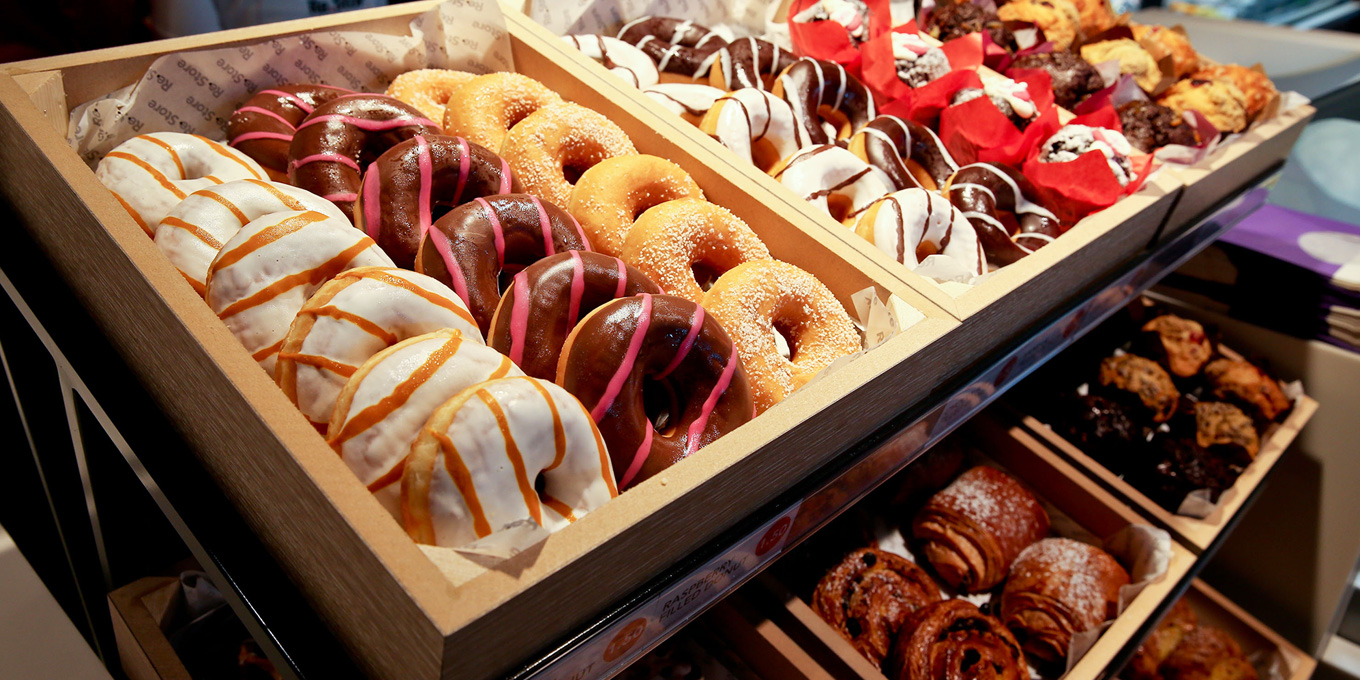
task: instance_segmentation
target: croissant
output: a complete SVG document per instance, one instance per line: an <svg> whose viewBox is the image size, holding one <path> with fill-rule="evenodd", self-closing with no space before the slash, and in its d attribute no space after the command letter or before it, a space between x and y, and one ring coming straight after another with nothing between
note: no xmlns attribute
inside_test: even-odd
<svg viewBox="0 0 1360 680"><path fill-rule="evenodd" d="M1162 664L1159 671L1165 680L1257 680L1257 672L1245 658L1239 645L1223 630L1207 626L1200 626L1186 633L1180 642Z"/></svg>
<svg viewBox="0 0 1360 680"><path fill-rule="evenodd" d="M1163 680L1158 670L1162 663L1180 643L1183 637L1197 626L1197 616L1183 599L1177 601L1158 626L1144 641L1136 651L1125 670L1124 675L1128 680Z"/></svg>
<svg viewBox="0 0 1360 680"><path fill-rule="evenodd" d="M954 599L926 605L909 616L894 644L885 672L889 680L1028 680L1029 674L1020 645L1010 631L996 618L983 614L976 606L966 600Z"/></svg>
<svg viewBox="0 0 1360 680"><path fill-rule="evenodd" d="M1004 579L1012 561L1028 546L1043 537L1049 529L1049 517L1037 500L1012 477L994 468L979 466L966 471L949 486L934 495L916 516L912 530L914 538L923 542L923 554L943 580L953 587L966 592L988 591Z"/></svg>
<svg viewBox="0 0 1360 680"><path fill-rule="evenodd" d="M1120 587L1129 583L1129 576L1114 558L1098 548L1071 539L1049 538L1038 542L1026 549L1014 562L1001 597L1000 617L1022 642L1024 651L1033 661L1053 664L1066 658L1069 644L1073 635L1096 627L1116 614Z"/></svg>
<svg viewBox="0 0 1360 680"><path fill-rule="evenodd" d="M854 551L822 578L813 594L812 609L849 640L857 650L876 665L880 664L889 652L891 642L904 620L913 612L925 605L940 600L940 591L924 570L912 562L897 555L871 548Z"/></svg>

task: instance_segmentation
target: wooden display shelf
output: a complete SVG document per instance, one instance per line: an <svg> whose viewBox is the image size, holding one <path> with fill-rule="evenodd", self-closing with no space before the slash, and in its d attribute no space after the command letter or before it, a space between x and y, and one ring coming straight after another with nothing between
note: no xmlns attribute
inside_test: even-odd
<svg viewBox="0 0 1360 680"><path fill-rule="evenodd" d="M1309 680L1318 663L1314 658L1301 650L1235 603L1200 579L1195 578L1183 598L1195 613L1200 624L1214 626L1227 632L1238 642L1248 659L1258 654L1275 654L1279 661L1282 680Z"/></svg>
<svg viewBox="0 0 1360 680"><path fill-rule="evenodd" d="M339 460L66 143L64 121L70 107L139 80L155 57L172 52L244 44L312 31L359 30L404 36L410 19L438 3L416 3L7 65L0 69L0 164L25 171L0 176L0 191L90 314L169 419L303 594L370 676L397 678L486 678L499 676L598 617L605 610L787 489L965 367L949 349L959 324L938 307L823 230L805 228L801 218L780 201L762 200L763 190L654 114L614 95L604 75L578 65L513 12L505 16L515 64L564 96L603 112L628 132L639 151L672 159L690 172L709 198L746 220L777 256L815 273L846 305L857 290L873 286L881 300L893 294L925 313L926 319L801 391L750 423L527 551L491 569L462 563L456 580L426 557Z"/></svg>
<svg viewBox="0 0 1360 680"><path fill-rule="evenodd" d="M756 652L745 660L760 673L762 663L775 658L778 665L791 665L801 669L791 677L846 680L881 680L885 675L861 655L840 633L828 626L800 595L811 584L783 582L778 566L740 594L744 597L731 601L735 611L720 612L708 620L727 627L726 637L749 639ZM1097 485L1018 427L1008 427L984 414L970 422L970 431L988 456L1088 532L1103 539L1132 524L1148 524L1148 520ZM1085 655L1063 676L1064 680L1094 680L1105 677L1107 669L1129 642L1183 585L1196 561L1195 555L1172 540L1172 555L1166 574L1143 589L1105 631ZM768 677L790 677L771 673ZM901 474L911 474L910 466Z"/></svg>
<svg viewBox="0 0 1360 680"><path fill-rule="evenodd" d="M1189 167L1169 166L1165 168L1186 185L1157 238L1158 244L1180 233L1206 212L1241 189L1242 185L1285 160L1304 129L1317 111L1310 104L1277 113L1274 118L1260 123L1233 141L1217 149L1208 157Z"/></svg>
<svg viewBox="0 0 1360 680"><path fill-rule="evenodd" d="M189 673L164 632L165 623L183 603L179 578L173 577L146 577L108 593L108 601L121 668L129 680L191 680Z"/></svg>
<svg viewBox="0 0 1360 680"><path fill-rule="evenodd" d="M1263 437L1258 454L1238 478L1228 495L1222 498L1210 515L1202 519L1178 514L1162 507L1136 488L1033 416L1022 415L1022 426L1068 461L1116 495L1146 514L1197 554L1208 550L1232 522L1278 462L1291 443L1318 408L1318 403L1305 395L1299 399L1285 421L1271 425Z"/></svg>

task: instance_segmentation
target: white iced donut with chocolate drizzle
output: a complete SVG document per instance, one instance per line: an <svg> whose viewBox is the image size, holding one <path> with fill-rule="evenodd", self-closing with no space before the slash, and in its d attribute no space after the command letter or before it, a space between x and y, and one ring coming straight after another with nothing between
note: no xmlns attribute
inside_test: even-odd
<svg viewBox="0 0 1360 680"><path fill-rule="evenodd" d="M656 85L660 79L656 65L650 57L637 47L616 38L601 35L583 34L563 36L563 40L569 43L588 57L600 63L617 76L635 87L641 89Z"/></svg>
<svg viewBox="0 0 1360 680"><path fill-rule="evenodd" d="M758 88L742 88L726 95L716 101L699 125L701 130L713 137L740 157L766 171L799 150L798 129L791 107L784 100Z"/></svg>
<svg viewBox="0 0 1360 680"><path fill-rule="evenodd" d="M524 375L510 359L454 330L444 329L402 341L370 357L348 380L338 396L327 430L327 441L360 480L396 518L400 516L400 481L407 456L422 427L439 406L472 385L488 380Z"/></svg>
<svg viewBox="0 0 1360 680"><path fill-rule="evenodd" d="M712 107L715 102L727 93L723 90L707 85L695 83L659 83L643 90L643 93L669 110L693 124L697 125Z"/></svg>
<svg viewBox="0 0 1360 680"><path fill-rule="evenodd" d="M847 226L853 226L857 217L873 203L892 191L892 183L882 170L870 165L843 147L832 145L821 145L804 148L770 172L782 184Z"/></svg>
<svg viewBox="0 0 1360 680"><path fill-rule="evenodd" d="M376 353L404 339L446 328L460 331L466 341L483 342L476 322L458 295L434 278L411 271L385 267L360 267L335 276L312 295L293 320L276 364L275 379L283 391L307 418L322 431L326 427L341 389L362 363Z"/></svg>
<svg viewBox="0 0 1360 680"><path fill-rule="evenodd" d="M924 263L941 264L937 261L942 258L956 265L959 277L966 282L988 271L986 259L974 228L963 213L942 195L920 188L909 188L891 194L871 206L861 217L856 228L856 233L909 269L914 270Z"/></svg>
<svg viewBox="0 0 1360 680"><path fill-rule="evenodd" d="M420 543L456 548L486 537L514 522L530 519L549 531L558 531L618 495L608 453L591 416L576 398L550 381L528 377L513 377L492 380L471 386L440 406L424 425L413 445L401 477L401 521L412 539Z"/></svg>
<svg viewBox="0 0 1360 680"><path fill-rule="evenodd" d="M373 241L343 218L317 211L290 211L274 213L248 223L227 242L209 267L205 301L272 379L278 353L294 318L310 296L326 281L345 270L365 266L392 266L392 262Z"/></svg>
<svg viewBox="0 0 1360 680"><path fill-rule="evenodd" d="M306 191L289 185L255 179L245 179L228 182L194 192L181 201L155 227L155 243L200 295L206 294L206 278L210 264L225 243L247 223L276 212L313 210L344 220L343 215L332 203Z"/></svg>
<svg viewBox="0 0 1360 680"><path fill-rule="evenodd" d="M193 192L238 179L268 180L268 176L260 165L244 154L225 145L197 135L169 132L158 132L137 136L119 145L99 162L95 174L146 233L154 238L158 223L181 201Z"/></svg>

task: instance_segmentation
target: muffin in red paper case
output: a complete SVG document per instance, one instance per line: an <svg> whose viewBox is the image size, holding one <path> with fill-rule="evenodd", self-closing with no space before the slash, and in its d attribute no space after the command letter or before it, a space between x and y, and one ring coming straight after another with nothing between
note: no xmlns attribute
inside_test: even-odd
<svg viewBox="0 0 1360 680"><path fill-rule="evenodd" d="M1047 84L1047 73L1030 74L1025 81L992 80L982 89L987 96L981 96L945 107L939 116L939 134L947 149L961 165L976 162L991 162L1019 167L1029 155L1031 150L1060 127L1057 110L1053 104L1051 90ZM1026 95L1033 92L1036 96L1027 96L1032 115L1025 116L1026 122L1001 110L1006 101L1018 108L1021 103L1009 99L1005 94L1007 89L1017 89ZM955 94L955 100L965 99L971 94L961 90Z"/></svg>
<svg viewBox="0 0 1360 680"><path fill-rule="evenodd" d="M1120 198L1137 190L1154 167L1151 155L1137 153L1122 135L1118 113L1112 107L1106 106L1094 112L1075 118L1033 149L1024 164L1023 172L1036 187L1040 195L1064 223L1074 223L1086 216L1114 204Z"/></svg>
<svg viewBox="0 0 1360 680"><path fill-rule="evenodd" d="M881 106L926 89L925 99L939 99L939 94L930 92L951 86L937 83L956 72L975 70L983 61L981 34L970 34L935 47L931 38L921 35L915 21L910 21L865 43L862 50L863 60L861 79L873 91Z"/></svg>
<svg viewBox="0 0 1360 680"><path fill-rule="evenodd" d="M846 68L852 75L859 76L861 65L861 50L864 43L888 31L892 25L888 0L795 0L789 10L787 23L796 55L834 62Z"/></svg>

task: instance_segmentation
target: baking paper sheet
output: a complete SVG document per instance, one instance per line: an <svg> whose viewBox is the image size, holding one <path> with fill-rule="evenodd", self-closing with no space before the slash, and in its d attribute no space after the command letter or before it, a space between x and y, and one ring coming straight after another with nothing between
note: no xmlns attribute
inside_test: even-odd
<svg viewBox="0 0 1360 680"><path fill-rule="evenodd" d="M419 68L445 68L481 73L514 69L504 17L496 0L449 0L411 20L408 37L364 32L324 31L274 39L248 45L168 54L157 59L138 82L76 107L71 114L67 139L91 168L117 145L137 135L153 132L185 132L223 141L230 114L260 90L291 83L325 84L361 91L384 91L396 75Z"/></svg>

